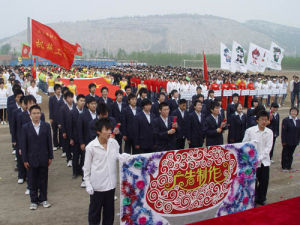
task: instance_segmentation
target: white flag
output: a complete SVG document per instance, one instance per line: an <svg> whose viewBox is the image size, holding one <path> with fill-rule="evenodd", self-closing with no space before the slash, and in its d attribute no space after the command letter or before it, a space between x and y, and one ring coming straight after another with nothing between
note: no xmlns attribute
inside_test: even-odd
<svg viewBox="0 0 300 225"><path fill-rule="evenodd" d="M250 43L249 48L247 63L247 69L250 71L254 72L258 72L262 73L264 72L267 65L268 58L269 52L268 50L258 46L252 43Z"/></svg>
<svg viewBox="0 0 300 225"><path fill-rule="evenodd" d="M230 70L231 66L231 50L228 48L227 48L225 44L221 43L220 46L220 53L221 69L228 70Z"/></svg>
<svg viewBox="0 0 300 225"><path fill-rule="evenodd" d="M284 49L283 49L273 42L272 41L270 49L270 53L268 59L267 67L276 70L281 70L281 64L284 54Z"/></svg>
<svg viewBox="0 0 300 225"><path fill-rule="evenodd" d="M240 44L234 41L233 42L232 50L231 67L231 72L235 72L237 71L245 73L247 72L247 68L244 59L246 50L245 52L245 50Z"/></svg>

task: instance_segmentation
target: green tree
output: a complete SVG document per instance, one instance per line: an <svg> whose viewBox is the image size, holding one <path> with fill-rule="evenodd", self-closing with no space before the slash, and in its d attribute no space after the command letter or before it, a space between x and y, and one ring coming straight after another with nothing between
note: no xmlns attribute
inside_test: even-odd
<svg viewBox="0 0 300 225"><path fill-rule="evenodd" d="M1 54L8 54L11 49L11 45L9 44L5 44L1 46L0 51Z"/></svg>

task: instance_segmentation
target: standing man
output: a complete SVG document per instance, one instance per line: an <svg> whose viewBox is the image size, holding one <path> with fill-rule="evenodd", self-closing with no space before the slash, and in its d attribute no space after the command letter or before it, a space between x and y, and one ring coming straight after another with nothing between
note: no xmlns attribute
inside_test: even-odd
<svg viewBox="0 0 300 225"><path fill-rule="evenodd" d="M41 109L38 105L34 105L29 108L30 113L31 121L25 124L22 128L22 154L24 166L28 171L29 175L30 200L31 199L30 210L36 210L39 203L42 203L43 207L47 208L52 205L48 203L47 198L48 172L48 168L51 164L53 157L53 150L51 136L51 129L49 124L45 122L41 121Z"/></svg>
<svg viewBox="0 0 300 225"><path fill-rule="evenodd" d="M258 162L259 160L258 168L256 172L256 184L255 203L261 205L265 205L269 180L269 168L271 163L270 158L270 153L272 148L273 138L273 131L266 127L269 121L269 114L265 111L260 111L257 115L256 119L257 121L257 125L247 129L244 137L243 142L248 142L252 141L255 143L258 154Z"/></svg>
<svg viewBox="0 0 300 225"><path fill-rule="evenodd" d="M279 105L277 103L273 102L271 105L271 108L269 113L270 115L270 123L267 127L273 131L273 143L272 148L270 154L270 155L271 162L275 162L272 160L273 154L273 153L275 145L276 139L279 135L279 128L280 120L280 116L278 112Z"/></svg>

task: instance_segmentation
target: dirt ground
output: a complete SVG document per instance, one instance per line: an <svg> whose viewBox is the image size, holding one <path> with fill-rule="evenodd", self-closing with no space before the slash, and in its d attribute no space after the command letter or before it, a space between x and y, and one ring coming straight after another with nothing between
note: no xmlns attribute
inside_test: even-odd
<svg viewBox="0 0 300 225"><path fill-rule="evenodd" d="M48 199L52 206L51 208L47 209L40 207L35 211L29 211L29 196L24 194L26 188L26 184L17 184L17 174L14 170L16 163L12 154L8 126L0 125L0 219L0 225L41 225L79 225L88 224L87 220L89 200L89 196L84 189L80 188L81 178L72 179L72 168L66 167L66 162L65 158L61 158L61 150L54 152L54 160L49 170ZM267 199L267 203L271 203L298 196L300 195L300 172L292 173L283 173L280 169L281 152L282 150L280 138L277 138L274 156L275 163L271 164L271 169L270 180ZM293 168L300 170L300 147L298 146L294 155ZM181 217L177 220L181 225L190 222L194 222L201 219L196 217ZM115 203L115 224L119 224L119 199ZM279 112L282 119L288 115L289 107L282 107ZM46 115L48 110L47 103L47 97L44 96L42 107ZM119 184L116 193L119 197Z"/></svg>

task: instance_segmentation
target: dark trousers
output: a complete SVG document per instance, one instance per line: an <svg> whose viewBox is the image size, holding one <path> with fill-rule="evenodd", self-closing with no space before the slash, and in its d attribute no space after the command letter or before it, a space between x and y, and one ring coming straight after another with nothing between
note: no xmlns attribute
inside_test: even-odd
<svg viewBox="0 0 300 225"><path fill-rule="evenodd" d="M17 163L18 173L18 179L22 179L26 180L26 175L27 173L25 168L24 165L22 157L19 153L19 150L16 150Z"/></svg>
<svg viewBox="0 0 300 225"><path fill-rule="evenodd" d="M120 135L116 135L115 138L117 141L120 147L119 152L121 155L122 153L122 135L118 134Z"/></svg>
<svg viewBox="0 0 300 225"><path fill-rule="evenodd" d="M102 225L113 225L114 221L114 199L115 189L113 189L108 191L100 192L95 191L93 195L90 195L90 203L89 208L88 219L89 225L100 225L102 207L103 209L103 214Z"/></svg>
<svg viewBox="0 0 300 225"><path fill-rule="evenodd" d="M176 149L181 150L179 149L184 149L185 147L185 138L177 138L176 141Z"/></svg>
<svg viewBox="0 0 300 225"><path fill-rule="evenodd" d="M73 151L72 167L73 171L73 175L79 176L77 175L82 175L82 168L84 161L84 151L81 150L79 143L74 143L76 144L72 147Z"/></svg>
<svg viewBox="0 0 300 225"><path fill-rule="evenodd" d="M196 148L204 146L203 145L203 139L199 138L197 139L192 139L190 145L189 143L189 148Z"/></svg>
<svg viewBox="0 0 300 225"><path fill-rule="evenodd" d="M273 153L275 145L276 139L278 137L273 136L273 143L272 148L270 154L270 159L272 159L273 155Z"/></svg>
<svg viewBox="0 0 300 225"><path fill-rule="evenodd" d="M5 109L0 109L0 121L6 121L7 118L6 113L7 110Z"/></svg>
<svg viewBox="0 0 300 225"><path fill-rule="evenodd" d="M269 180L269 166L265 166L262 164L256 171L256 179L255 198L255 202L258 203L262 203L266 201L267 192Z"/></svg>
<svg viewBox="0 0 300 225"><path fill-rule="evenodd" d="M55 121L53 121L51 125L53 134L53 146L55 147L59 147L59 143L58 134L59 134L58 123Z"/></svg>
<svg viewBox="0 0 300 225"><path fill-rule="evenodd" d="M67 136L67 138L62 140L63 153L64 151L66 154L66 158L67 162L70 160L72 160L72 154L71 156L72 150L72 149L70 145L70 140Z"/></svg>
<svg viewBox="0 0 300 225"><path fill-rule="evenodd" d="M291 169L291 167L293 160L293 154L296 148L296 145L286 145L283 147L282 154L282 158L281 162L282 166L282 169Z"/></svg>
<svg viewBox="0 0 300 225"><path fill-rule="evenodd" d="M28 171L29 177L28 175L29 180L30 198L32 203L36 203L37 204L40 202L47 201L47 195L48 175L48 167L30 167ZM39 197L38 195L39 192Z"/></svg>
<svg viewBox="0 0 300 225"><path fill-rule="evenodd" d="M136 152L135 147L134 141L133 138L129 138L127 135L127 140L125 141L125 145L124 152L128 154L132 154L132 153ZM132 148L132 152L131 150Z"/></svg>

